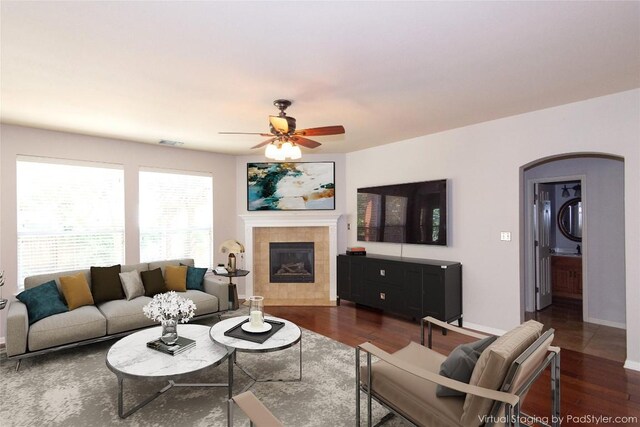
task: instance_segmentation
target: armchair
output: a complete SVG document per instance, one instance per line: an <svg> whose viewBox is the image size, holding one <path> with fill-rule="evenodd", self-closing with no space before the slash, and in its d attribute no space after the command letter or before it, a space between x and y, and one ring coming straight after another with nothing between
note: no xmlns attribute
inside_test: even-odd
<svg viewBox="0 0 640 427"><path fill-rule="evenodd" d="M551 345L554 334L553 328L541 334L542 325L537 322L529 321L504 334L483 351L474 368L469 384L446 377L439 374L441 364L446 360L445 356L431 349L432 335L432 325L476 338L485 338L485 335L463 329L427 316L422 322L422 340L424 344L424 324L428 331L428 346L412 343L391 355L368 342L356 347L356 425L360 425L361 411L360 396L363 391L366 395L367 415L367 426L372 426L371 413L372 400L375 400L395 414L415 426L520 426L528 416L521 412L522 403L528 391L548 366L551 366L552 413L548 420L551 424L540 423L539 416L536 423L556 427L560 425L560 349ZM463 397L438 397L435 392L438 385L464 393ZM361 367L361 355L364 351L366 364ZM372 356L379 360L372 363Z"/></svg>

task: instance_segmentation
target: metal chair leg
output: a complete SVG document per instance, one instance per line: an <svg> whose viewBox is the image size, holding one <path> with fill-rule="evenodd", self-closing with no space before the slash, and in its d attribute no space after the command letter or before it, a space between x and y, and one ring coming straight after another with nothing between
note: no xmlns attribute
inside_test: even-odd
<svg viewBox="0 0 640 427"><path fill-rule="evenodd" d="M560 353L556 353L551 362L551 377L552 399L552 427L560 427L560 419L561 415L560 408L561 391L560 386Z"/></svg>
<svg viewBox="0 0 640 427"><path fill-rule="evenodd" d="M356 399L356 426L360 427L360 348L356 346L356 364L355 362L356 370Z"/></svg>

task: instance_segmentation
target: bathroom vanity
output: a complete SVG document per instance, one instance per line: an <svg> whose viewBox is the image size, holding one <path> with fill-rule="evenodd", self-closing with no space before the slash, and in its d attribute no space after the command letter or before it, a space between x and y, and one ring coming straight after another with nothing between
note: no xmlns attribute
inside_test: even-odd
<svg viewBox="0 0 640 427"><path fill-rule="evenodd" d="M560 254L551 255L552 294L552 297L567 298L578 300L582 300L582 258L580 255Z"/></svg>

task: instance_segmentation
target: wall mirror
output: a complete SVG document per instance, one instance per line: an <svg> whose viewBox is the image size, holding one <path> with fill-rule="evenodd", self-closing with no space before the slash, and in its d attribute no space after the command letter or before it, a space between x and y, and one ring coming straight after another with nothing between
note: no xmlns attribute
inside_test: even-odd
<svg viewBox="0 0 640 427"><path fill-rule="evenodd" d="M563 204L559 211L557 220L559 229L564 236L573 241L581 242L582 238L582 227L583 223L581 198L579 197L570 200Z"/></svg>

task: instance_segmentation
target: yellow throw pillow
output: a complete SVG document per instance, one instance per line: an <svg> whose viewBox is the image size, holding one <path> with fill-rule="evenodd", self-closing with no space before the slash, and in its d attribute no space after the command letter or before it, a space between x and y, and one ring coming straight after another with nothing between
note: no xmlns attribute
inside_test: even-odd
<svg viewBox="0 0 640 427"><path fill-rule="evenodd" d="M62 291L68 307L71 310L86 305L93 305L94 301L88 284L86 278L85 274L81 272L70 276L61 276L59 279Z"/></svg>
<svg viewBox="0 0 640 427"><path fill-rule="evenodd" d="M187 266L165 266L165 284L168 291L186 292L186 288Z"/></svg>

